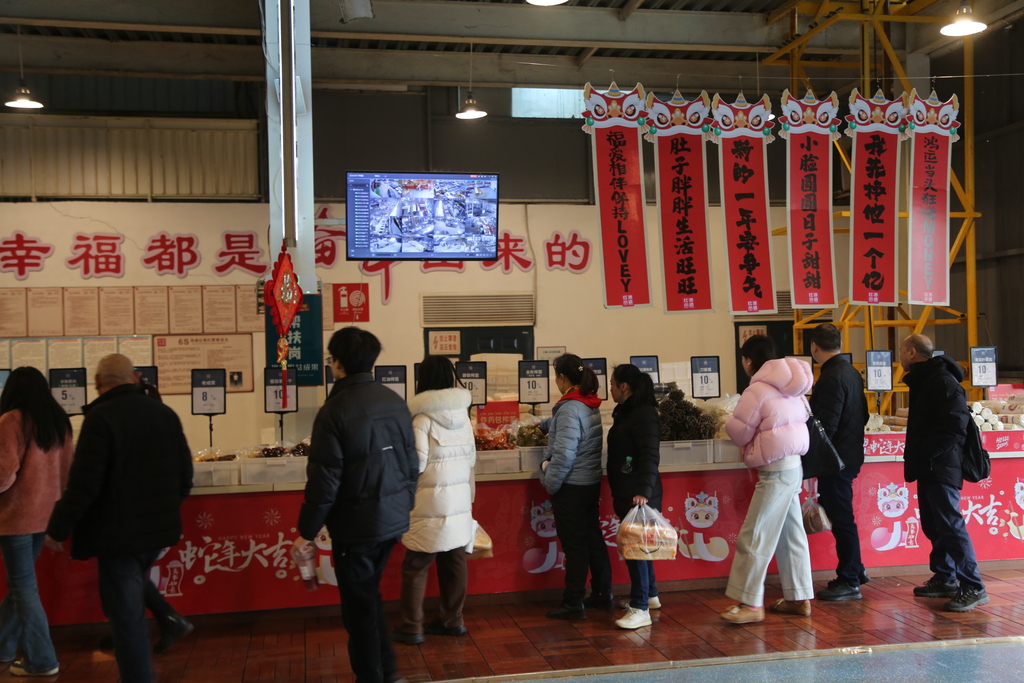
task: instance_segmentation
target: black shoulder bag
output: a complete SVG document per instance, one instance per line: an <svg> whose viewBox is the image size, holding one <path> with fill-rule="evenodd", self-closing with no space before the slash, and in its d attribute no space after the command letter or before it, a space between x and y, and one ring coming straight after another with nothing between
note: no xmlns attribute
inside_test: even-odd
<svg viewBox="0 0 1024 683"><path fill-rule="evenodd" d="M809 447L807 453L802 456L803 478L807 479L838 474L845 466L819 420L814 416L805 397L804 403L809 416L806 424L809 435Z"/></svg>

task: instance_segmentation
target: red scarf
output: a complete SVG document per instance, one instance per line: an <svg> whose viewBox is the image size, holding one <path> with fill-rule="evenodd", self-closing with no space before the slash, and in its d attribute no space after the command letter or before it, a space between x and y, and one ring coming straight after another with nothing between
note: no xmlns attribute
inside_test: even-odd
<svg viewBox="0 0 1024 683"><path fill-rule="evenodd" d="M587 406L595 409L600 407L602 401L596 393L584 396L580 392L578 388L572 388L559 399L558 403L569 400L574 400L582 402Z"/></svg>

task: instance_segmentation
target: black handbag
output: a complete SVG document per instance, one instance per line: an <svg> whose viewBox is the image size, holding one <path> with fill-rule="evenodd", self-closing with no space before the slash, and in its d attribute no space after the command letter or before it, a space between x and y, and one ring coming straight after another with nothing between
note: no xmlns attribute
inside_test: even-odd
<svg viewBox="0 0 1024 683"><path fill-rule="evenodd" d="M807 479L838 474L845 466L819 420L814 416L806 399L803 399L809 415L806 425L809 435L809 447L807 453L802 456L803 478Z"/></svg>

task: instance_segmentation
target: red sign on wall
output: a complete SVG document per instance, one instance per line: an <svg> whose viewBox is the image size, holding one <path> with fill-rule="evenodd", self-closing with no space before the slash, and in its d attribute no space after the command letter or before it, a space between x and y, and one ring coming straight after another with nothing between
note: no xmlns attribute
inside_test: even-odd
<svg viewBox="0 0 1024 683"><path fill-rule="evenodd" d="M845 132L853 139L851 194L851 304L896 305L898 292L897 273L897 232L899 204L900 145L906 108L902 100L887 101L880 91L869 101L854 89L850 98L851 115L846 117L850 124Z"/></svg>
<svg viewBox="0 0 1024 683"><path fill-rule="evenodd" d="M595 188L601 233L605 306L609 308L647 305L651 303L646 245L645 204L640 136L640 127L646 120L643 88L638 84L630 93L622 93L613 82L608 91L602 94L593 89L588 82L584 91L586 105L584 130L593 135Z"/></svg>
<svg viewBox="0 0 1024 683"><path fill-rule="evenodd" d="M334 322L369 322L370 318L368 283L344 283L332 285L334 296Z"/></svg>
<svg viewBox="0 0 1024 683"><path fill-rule="evenodd" d="M667 311L714 311L710 263L705 142L709 128L710 100L705 92L689 103L677 91L671 100L664 102L649 94L647 100L649 114L647 139L655 143L659 214L665 286L665 303Z"/></svg>

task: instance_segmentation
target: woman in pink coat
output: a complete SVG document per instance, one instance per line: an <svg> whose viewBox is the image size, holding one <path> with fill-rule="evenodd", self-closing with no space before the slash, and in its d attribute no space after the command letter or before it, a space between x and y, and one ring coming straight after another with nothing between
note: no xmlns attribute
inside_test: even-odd
<svg viewBox="0 0 1024 683"><path fill-rule="evenodd" d="M807 539L803 526L799 496L802 480L801 455L807 452L809 439L806 423L808 416L803 397L812 388L813 376L808 362L792 358L779 358L773 343L768 337L757 335L747 340L741 348L742 364L751 381L726 424L726 429L732 441L743 449L744 463L758 471L758 482L738 538L726 594L740 603L720 615L722 619L734 623L758 622L764 619L763 598L766 574L772 556L776 556L784 597L771 606L772 611L808 616L811 610L810 599L814 596Z"/></svg>

